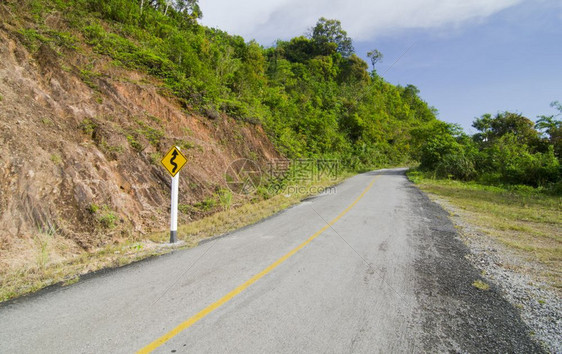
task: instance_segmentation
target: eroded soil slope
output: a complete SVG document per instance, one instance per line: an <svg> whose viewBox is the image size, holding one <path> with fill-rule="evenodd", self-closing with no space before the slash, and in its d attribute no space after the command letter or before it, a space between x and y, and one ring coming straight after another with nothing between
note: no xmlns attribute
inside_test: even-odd
<svg viewBox="0 0 562 354"><path fill-rule="evenodd" d="M93 53L87 46L65 49L40 41L30 42L21 29L26 27L4 5L0 7L0 269L17 268L32 260L25 255L37 242L37 234L47 234L58 239L57 253L63 258L68 254L138 237L148 232L167 228L170 178L160 165L160 159L174 143L180 146L190 160L182 171L180 181L180 203L188 206L209 198L225 187L224 172L232 160L247 156L262 163L279 156L260 126L236 121L228 117L218 115L213 119L195 115L175 101L159 82L145 74L119 68L107 58ZM51 28L63 31L66 25L52 13L44 22ZM201 212L195 208L181 216L184 222L200 216Z"/></svg>

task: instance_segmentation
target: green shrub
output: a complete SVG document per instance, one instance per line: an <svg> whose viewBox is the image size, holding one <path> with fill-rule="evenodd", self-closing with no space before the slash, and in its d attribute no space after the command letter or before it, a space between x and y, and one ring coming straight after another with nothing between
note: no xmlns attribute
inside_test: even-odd
<svg viewBox="0 0 562 354"><path fill-rule="evenodd" d="M232 205L233 195L231 190L223 188L219 189L218 193L219 202L223 209L226 210L230 209L231 205Z"/></svg>
<svg viewBox="0 0 562 354"><path fill-rule="evenodd" d="M178 204L178 209L180 213L188 215L189 214L194 210L194 207L188 204L180 204L182 203Z"/></svg>
<svg viewBox="0 0 562 354"><path fill-rule="evenodd" d="M88 206L88 211L95 216L95 219L103 228L110 229L115 228L118 217L112 209L107 205L99 206L93 203Z"/></svg>
<svg viewBox="0 0 562 354"><path fill-rule="evenodd" d="M47 35L53 40L55 44L61 47L73 50L77 49L78 40L75 36L68 32L64 32L53 30L48 30Z"/></svg>
<svg viewBox="0 0 562 354"><path fill-rule="evenodd" d="M197 209L201 210L202 211L208 211L214 208L215 207L217 202L216 201L214 197L208 197L202 201L194 204L193 206Z"/></svg>
<svg viewBox="0 0 562 354"><path fill-rule="evenodd" d="M113 211L109 210L107 210L102 213L102 214L98 216L98 220L103 227L108 229L112 229L116 226L117 216Z"/></svg>
<svg viewBox="0 0 562 354"><path fill-rule="evenodd" d="M256 193L261 199L265 200L269 199L280 192L282 189L280 185L271 185L263 186L265 185L261 185L257 187L256 192Z"/></svg>
<svg viewBox="0 0 562 354"><path fill-rule="evenodd" d="M421 147L420 168L423 170L436 170L439 164L443 164L445 156L451 156L447 158L451 161L445 164L456 165L455 160L460 160L460 158L454 158L454 156L460 156L464 155L463 147L450 135L447 134L443 135L438 135L431 138ZM446 170L447 166L441 166Z"/></svg>
<svg viewBox="0 0 562 354"><path fill-rule="evenodd" d="M80 77L82 80L86 85L94 90L98 91L99 87L96 81L101 75L101 74L88 70L80 70Z"/></svg>
<svg viewBox="0 0 562 354"><path fill-rule="evenodd" d="M455 179L467 181L472 179L478 175L475 169L473 160L465 155L464 153L450 153L443 156L441 160L436 164L435 169L437 176L440 177L450 178L451 177Z"/></svg>
<svg viewBox="0 0 562 354"><path fill-rule="evenodd" d="M485 151L487 164L494 169L500 172L500 182L511 184L523 184L533 186L543 186L549 183L556 183L560 178L560 164L554 153L553 148L551 145L547 153L531 153L526 145L519 143L516 137L510 134L506 134L500 138L497 142Z"/></svg>
<svg viewBox="0 0 562 354"><path fill-rule="evenodd" d="M247 106L242 103L242 102L235 100L224 100L221 105L221 109L226 113L232 117L239 118L244 118L248 116L249 112Z"/></svg>
<svg viewBox="0 0 562 354"><path fill-rule="evenodd" d="M32 51L34 51L38 48L40 43L45 43L50 42L48 38L42 35L34 29L28 28L30 29L22 29L17 32L22 36L22 40L25 46Z"/></svg>
<svg viewBox="0 0 562 354"><path fill-rule="evenodd" d="M559 181L555 183L550 183L552 184L547 185L546 190L548 193L555 195L562 195L562 179L559 179ZM559 171L559 175L562 175L562 170L560 173Z"/></svg>
<svg viewBox="0 0 562 354"><path fill-rule="evenodd" d="M162 155L158 152L153 152L155 153L151 153L150 157L151 163L155 165L159 165L162 159Z"/></svg>

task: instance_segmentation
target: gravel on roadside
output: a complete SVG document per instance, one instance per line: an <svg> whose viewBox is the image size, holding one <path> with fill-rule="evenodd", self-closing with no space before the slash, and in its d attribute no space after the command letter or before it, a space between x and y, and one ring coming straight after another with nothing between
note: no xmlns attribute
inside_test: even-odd
<svg viewBox="0 0 562 354"><path fill-rule="evenodd" d="M449 212L449 218L456 227L460 238L470 251L466 257L474 267L481 271L483 278L497 286L505 299L520 311L521 317L524 322L531 330L530 336L535 340L546 350L552 353L562 353L562 303L560 291L534 277L530 274L523 273L517 269L532 269L540 266L521 258L506 247L485 234L463 218L464 211L438 196L430 195L431 199Z"/></svg>

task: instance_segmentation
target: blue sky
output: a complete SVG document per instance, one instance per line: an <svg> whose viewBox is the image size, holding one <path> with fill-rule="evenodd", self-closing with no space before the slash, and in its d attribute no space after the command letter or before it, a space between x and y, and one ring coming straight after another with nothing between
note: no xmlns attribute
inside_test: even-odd
<svg viewBox="0 0 562 354"><path fill-rule="evenodd" d="M438 109L440 120L460 124L468 133L475 133L471 125L474 118L484 114L507 110L519 112L533 120L539 115L555 113L549 104L556 100L562 101L562 0L382 0L367 2L363 0L275 0L263 1L199 0L204 15L203 24L243 36L247 40L254 39L268 47L277 39L288 39L305 33L321 16L339 19L353 41L357 54L365 58L366 51L376 48L384 54L383 62L377 65L377 72L392 84L413 84L420 89L422 98Z"/></svg>

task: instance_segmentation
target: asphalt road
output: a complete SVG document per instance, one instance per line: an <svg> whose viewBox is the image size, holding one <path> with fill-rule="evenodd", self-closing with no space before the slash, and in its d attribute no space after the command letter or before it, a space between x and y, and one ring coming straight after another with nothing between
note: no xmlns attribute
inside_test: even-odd
<svg viewBox="0 0 562 354"><path fill-rule="evenodd" d="M187 250L177 252L93 277L68 287L55 289L0 305L0 353L82 353L131 352L147 350L164 353L225 353L316 352L339 353L450 352L541 352L540 348L532 341L515 308L502 299L494 285L486 292L470 285L481 276L464 257L468 251L459 239L445 212L433 203L407 180L402 169L377 171L356 176L337 186L337 193L315 197L262 222Z"/></svg>

